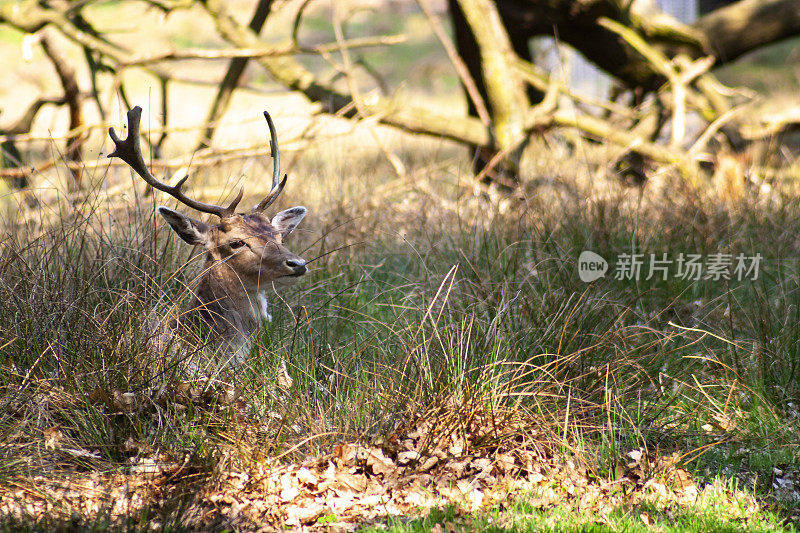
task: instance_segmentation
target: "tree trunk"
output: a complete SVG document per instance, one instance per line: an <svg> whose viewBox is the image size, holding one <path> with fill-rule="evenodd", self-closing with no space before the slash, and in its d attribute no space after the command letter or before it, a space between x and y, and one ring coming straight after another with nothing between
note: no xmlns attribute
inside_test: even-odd
<svg viewBox="0 0 800 533"><path fill-rule="evenodd" d="M698 7L699 15L704 15L709 13L715 10L732 4L738 0L699 0Z"/></svg>
<svg viewBox="0 0 800 533"><path fill-rule="evenodd" d="M639 53L634 50L615 33L599 25L598 19L607 18L634 28L671 56L680 51L694 58L712 54L719 64L731 61L754 49L800 33L800 0L743 0L707 14L691 25L683 25L664 15L658 16L651 13L647 2L634 2L630 10L627 3L614 0L495 0L498 10L513 42L518 43L539 35L555 36L561 41L571 45L597 66L629 86L653 91L666 80ZM453 20L457 35L463 32L463 21L454 13ZM467 47L458 49L468 64L474 53Z"/></svg>
<svg viewBox="0 0 800 533"><path fill-rule="evenodd" d="M800 0L744 0L707 14L698 20L694 26L705 35L719 64L735 60L742 55L763 46L800 34Z"/></svg>

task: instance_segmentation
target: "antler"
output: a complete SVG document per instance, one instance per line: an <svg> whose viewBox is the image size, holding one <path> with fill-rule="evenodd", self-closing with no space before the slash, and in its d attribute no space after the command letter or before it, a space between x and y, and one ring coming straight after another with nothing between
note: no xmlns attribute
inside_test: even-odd
<svg viewBox="0 0 800 533"><path fill-rule="evenodd" d="M273 159L273 167L272 186L270 191L264 199L252 209L256 213L264 210L272 204L278 197L282 191L287 180L287 175L284 174L284 178L279 183L280 167L280 156L275 126L268 112L264 110L264 115L267 121L270 132L270 140L271 156Z"/></svg>
<svg viewBox="0 0 800 533"><path fill-rule="evenodd" d="M118 157L128 164L142 179L151 186L172 196L182 203L199 211L216 215L223 218L233 215L238 204L244 195L241 188L236 198L226 207L205 203L189 198L182 193L181 189L189 176L185 176L174 186L170 186L158 180L151 174L143 160L139 139L139 129L142 110L138 105L127 112L128 126L128 135L124 140L120 140L113 127L109 128L109 134L115 145L115 150L107 157Z"/></svg>

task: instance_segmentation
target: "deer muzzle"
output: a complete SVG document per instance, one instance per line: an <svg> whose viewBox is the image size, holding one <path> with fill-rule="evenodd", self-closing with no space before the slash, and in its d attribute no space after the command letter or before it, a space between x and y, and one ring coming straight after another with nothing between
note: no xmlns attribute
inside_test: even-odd
<svg viewBox="0 0 800 533"><path fill-rule="evenodd" d="M285 265L291 272L288 276L295 277L299 277L307 273L308 269L306 265L306 261L299 257L293 257L295 258L290 258L285 261Z"/></svg>

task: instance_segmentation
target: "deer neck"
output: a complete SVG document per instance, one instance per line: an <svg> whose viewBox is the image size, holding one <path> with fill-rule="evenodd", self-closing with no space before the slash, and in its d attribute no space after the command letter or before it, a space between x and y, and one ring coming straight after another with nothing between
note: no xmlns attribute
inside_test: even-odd
<svg viewBox="0 0 800 533"><path fill-rule="evenodd" d="M249 337L257 328L259 324L259 312L257 291L248 291L234 271L222 261L218 261L208 258L204 266L204 273L198 283L190 312L195 312L199 314L203 321L210 324L212 328L227 338L240 336Z"/></svg>

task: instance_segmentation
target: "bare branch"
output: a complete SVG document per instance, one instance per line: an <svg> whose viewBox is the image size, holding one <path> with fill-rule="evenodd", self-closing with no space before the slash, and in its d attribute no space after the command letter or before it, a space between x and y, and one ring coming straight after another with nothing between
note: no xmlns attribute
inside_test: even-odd
<svg viewBox="0 0 800 533"><path fill-rule="evenodd" d="M53 44L50 37L46 34L41 36L41 44L45 53L52 63L64 89L64 99L68 107L70 119L70 131L76 131L83 127L82 104L82 97L74 70ZM67 160L77 162L82 160L82 145L84 137L81 133L74 136L67 138L65 156ZM81 169L73 169L71 173L73 179L70 182L70 190L77 190L81 188L82 174Z"/></svg>
<svg viewBox="0 0 800 533"><path fill-rule="evenodd" d="M418 4L427 18L435 34L443 47L460 78L469 97L473 103L478 116L485 125L489 126L491 122L489 114L484 101L464 61L459 54L451 40L442 27L438 19L429 7L427 0L416 0Z"/></svg>
<svg viewBox="0 0 800 533"><path fill-rule="evenodd" d="M406 42L406 36L401 34L387 36L355 38L347 40L343 43L331 43L318 45L311 47L296 47L286 43L274 46L255 48L222 49L218 50L198 48L175 50L144 56L133 57L120 63L119 67L142 66L160 62L199 59L215 60L232 59L255 59L263 57L271 57L302 54L317 54L328 53L345 49L353 49L392 45Z"/></svg>
<svg viewBox="0 0 800 533"><path fill-rule="evenodd" d="M693 26L703 34L719 62L729 62L754 49L800 33L800 3L795 0L741 0L726 7L715 10L697 20Z"/></svg>
<svg viewBox="0 0 800 533"><path fill-rule="evenodd" d="M549 119L556 125L575 128L587 135L612 142L660 163L675 166L686 178L693 179L699 174L699 170L690 157L684 152L676 148L670 148L652 143L629 131L618 128L599 118L584 114L579 116L572 112L560 110ZM548 119L541 119L543 123Z"/></svg>
<svg viewBox="0 0 800 533"><path fill-rule="evenodd" d="M25 134L30 132L34 120L39 110L46 104L61 105L67 102L63 96L58 98L46 97L41 97L32 102L20 118L12 125L7 128L0 128L0 141L7 140L7 136L15 136Z"/></svg>
<svg viewBox="0 0 800 533"><path fill-rule="evenodd" d="M365 111L374 115L381 122L412 132L421 133L454 140L465 144L486 145L491 144L491 137L487 128L477 119L466 117L456 117L440 115L428 109L411 106L406 102L401 104L377 95L371 95L361 103ZM310 100L321 103L331 112L341 111L352 104L352 98L342 94L317 80L313 74L291 57L262 57L257 60L271 75L275 80L288 88L302 93ZM237 22L227 11L226 4L223 0L207 0L203 5L217 22L217 27L222 37L237 47L248 48L261 46L257 35L246 27ZM347 117L353 116L353 111L343 114Z"/></svg>
<svg viewBox="0 0 800 533"><path fill-rule="evenodd" d="M219 86L213 102L205 119L206 128L198 144L196 149L202 149L209 145L214 134L218 120L222 117L227 109L234 90L237 86L249 60L247 57L239 57L231 60L227 70ZM248 26L250 31L259 34L268 16L271 11L273 0L259 0Z"/></svg>

